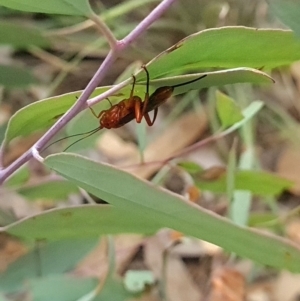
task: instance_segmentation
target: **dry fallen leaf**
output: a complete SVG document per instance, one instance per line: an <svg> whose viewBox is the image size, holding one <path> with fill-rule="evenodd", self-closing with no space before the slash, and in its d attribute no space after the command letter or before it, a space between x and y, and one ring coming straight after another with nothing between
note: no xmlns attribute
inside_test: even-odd
<svg viewBox="0 0 300 301"><path fill-rule="evenodd" d="M26 254L27 252L27 247L23 244L15 239L4 233L0 233L0 272L4 272L8 265L13 262L20 257Z"/></svg>
<svg viewBox="0 0 300 301"><path fill-rule="evenodd" d="M191 276L188 272L181 259L174 256L170 256L167 260L167 270L166 277L165 281L167 282L166 289L166 295L168 300L177 301L198 301L203 299L202 295L199 289L198 289Z"/></svg>
<svg viewBox="0 0 300 301"><path fill-rule="evenodd" d="M40 210L36 204L28 202L25 198L13 191L5 190L7 189L3 189L1 190L0 191L0 205L1 211L5 214L6 214L9 219L6 223L11 223L19 219L26 217L30 215L36 214L40 212Z"/></svg>
<svg viewBox="0 0 300 301"><path fill-rule="evenodd" d="M161 230L158 234L148 239L145 243L145 262L154 274L156 278L160 280L161 286L166 285L162 290L160 294L165 294L167 300L178 301L197 301L202 300L202 296L200 290L194 282L180 257L172 253L172 249L173 243L170 237L170 230Z"/></svg>
<svg viewBox="0 0 300 301"><path fill-rule="evenodd" d="M276 169L279 176L283 177L292 181L296 184L290 189L292 193L299 195L300 195L300 148L299 148L291 146L285 149L282 154L278 160L277 167Z"/></svg>
<svg viewBox="0 0 300 301"><path fill-rule="evenodd" d="M249 286L247 290L247 296L246 300L249 301L274 301L274 296L273 298L274 292L274 287L273 280L268 280L266 281L260 281L257 283L250 285Z"/></svg>
<svg viewBox="0 0 300 301"><path fill-rule="evenodd" d="M12 114L11 113L11 106L7 104L3 103L0 106L0 125L2 125L7 122L8 122L9 119Z"/></svg>
<svg viewBox="0 0 300 301"><path fill-rule="evenodd" d="M281 273L276 282L274 288L274 297L276 301L294 301L298 300L300 293L300 275L292 274L288 272L281 272Z"/></svg>
<svg viewBox="0 0 300 301"><path fill-rule="evenodd" d="M244 276L236 270L232 268L224 267L215 271L212 276L211 281L211 288L208 300L211 301L243 301L245 298L245 289L246 289Z"/></svg>
<svg viewBox="0 0 300 301"><path fill-rule="evenodd" d="M123 160L131 156L135 156L138 154L138 150L136 145L131 142L125 142L116 132L112 131L106 131L102 134L101 139L98 140L97 147L107 158L114 161Z"/></svg>
<svg viewBox="0 0 300 301"><path fill-rule="evenodd" d="M299 244L300 246L300 220L291 220L286 226L286 235L293 241Z"/></svg>
<svg viewBox="0 0 300 301"><path fill-rule="evenodd" d="M209 285L209 281L214 258L222 254L222 250L215 245L215 250L211 253L212 245L208 247L206 242L194 238L182 237L181 243L175 244L170 235L173 231L164 229L159 232L155 236L148 238L144 245L145 261L148 267L154 272L155 277L166 284L166 292L168 300L204 300L206 296Z"/></svg>
<svg viewBox="0 0 300 301"><path fill-rule="evenodd" d="M107 242L104 237L100 243L86 258L81 261L74 272L76 275L94 277L102 277L106 274L108 266L107 247ZM125 267L131 259L136 253L140 246L143 239L140 235L120 235L114 237L114 242L116 261L116 271L123 271Z"/></svg>
<svg viewBox="0 0 300 301"><path fill-rule="evenodd" d="M296 83L299 94L300 92L300 62L296 62L292 64L290 70L291 70L291 74L293 77Z"/></svg>
<svg viewBox="0 0 300 301"><path fill-rule="evenodd" d="M173 123L155 140L145 149L144 156L145 162L155 162L164 160L179 152L197 140L204 132L207 126L207 116L203 113L200 117L198 113L193 112L189 112ZM125 168L130 172L141 178L147 178L155 172L160 166L160 164L150 164L143 166L138 166L134 168ZM140 156L138 153L123 164L126 166L131 166L139 163Z"/></svg>

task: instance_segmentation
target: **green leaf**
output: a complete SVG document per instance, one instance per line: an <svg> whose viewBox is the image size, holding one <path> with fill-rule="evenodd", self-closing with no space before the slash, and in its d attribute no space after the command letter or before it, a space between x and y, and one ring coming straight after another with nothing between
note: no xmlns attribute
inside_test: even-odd
<svg viewBox="0 0 300 301"><path fill-rule="evenodd" d="M140 155L141 160L143 161L144 159L144 152L147 146L148 139L147 138L147 124L144 119L143 121L139 124L137 124L136 131L137 142L138 148Z"/></svg>
<svg viewBox="0 0 300 301"><path fill-rule="evenodd" d="M101 290L97 296L93 299L90 300L97 301L109 301L107 300L120 301L133 300L133 294L127 291L124 287L123 283L118 279L114 277L110 277L106 282L102 291Z"/></svg>
<svg viewBox="0 0 300 301"><path fill-rule="evenodd" d="M31 72L23 68L21 68L13 66L0 65L0 86L3 86L7 88L25 88L29 85L38 83L37 79L33 76Z"/></svg>
<svg viewBox="0 0 300 301"><path fill-rule="evenodd" d="M23 184L30 178L30 173L28 167L29 166L23 166L23 167L19 169L5 182L5 186L9 187L22 185Z"/></svg>
<svg viewBox="0 0 300 301"><path fill-rule="evenodd" d="M281 220L278 216L277 214L268 212L261 213L259 212L255 212L257 213L252 213L249 218L249 225L252 227L264 227L262 228L270 227L279 226L279 224L284 223L284 220Z"/></svg>
<svg viewBox="0 0 300 301"><path fill-rule="evenodd" d="M251 209L252 199L252 193L248 191L235 191L233 196L233 200L230 206L230 217L236 224L244 226L248 224L249 214ZM252 144L252 138L253 126L252 122L247 123L243 128L244 136L243 134L244 149L242 153L240 154L240 158L238 168L242 170L252 170L255 166L256 156L254 148Z"/></svg>
<svg viewBox="0 0 300 301"><path fill-rule="evenodd" d="M266 172L249 170L240 170L236 171L235 178L235 190L247 190L257 195L266 196L272 196L277 195L286 189L290 188L293 184L291 181L284 179ZM207 190L212 191L216 193L226 193L227 187L227 178L226 174L222 174L217 180L213 181L207 181L202 178L201 174L196 175L192 175L195 181L197 186L202 190Z"/></svg>
<svg viewBox="0 0 300 301"><path fill-rule="evenodd" d="M234 100L223 93L219 92L221 91L216 91L216 106L217 112L221 122L222 128L227 128L240 121L243 119L243 114L242 116L241 110L237 105Z"/></svg>
<svg viewBox="0 0 300 301"><path fill-rule="evenodd" d="M68 181L60 180L54 180L47 182L36 185L24 187L19 189L18 193L30 200L46 199L51 200L65 200L70 194L79 192L78 187L72 183Z"/></svg>
<svg viewBox="0 0 300 301"><path fill-rule="evenodd" d="M1 125L0 126L0 142L2 143L4 139L5 133L7 128L7 124L6 122Z"/></svg>
<svg viewBox="0 0 300 301"><path fill-rule="evenodd" d="M77 97L79 97L81 93L79 90L75 92L69 93L54 97L38 101L23 108L18 111L13 115L9 121L7 129L4 140L4 145L6 145L13 139L19 137L25 137L37 131L42 130L46 130L56 122L58 118L62 116L75 102ZM95 90L91 97L93 97L102 93L108 89L108 87L102 87ZM100 111L105 108L107 108L107 101L102 101L97 107ZM98 120L90 114L92 120L94 120L94 128L99 124Z"/></svg>
<svg viewBox="0 0 300 301"><path fill-rule="evenodd" d="M38 101L23 108L14 114L10 120L5 134L4 145L6 145L13 139L17 137L25 137L38 130L46 130L63 114L73 105L80 93L79 91L70 93L42 100ZM226 85L229 84L246 82L257 83L270 83L272 80L264 73L253 69L245 68L239 68L235 69L213 72L209 72L207 77L195 83L175 89L174 95L186 92L190 89L200 89L205 87ZM153 81L153 85L150 92L154 90L154 88L166 85L173 85L199 77L199 73L188 76L182 76ZM110 97L111 102L114 104L129 96L131 88L131 86L127 86L118 92L116 96ZM140 87L138 84L134 94L144 99L145 91L145 87L142 83ZM96 111L99 112L104 109L107 109L109 105L107 101L103 101L96 105ZM111 87L102 87L95 90L91 97L96 96L108 90ZM85 130L90 130L96 127L100 122L90 114L90 121L94 120L94 125L90 128ZM142 77L144 72L141 72L137 78Z"/></svg>
<svg viewBox="0 0 300 301"><path fill-rule="evenodd" d="M148 220L144 220L144 218L139 216L133 216L133 214L124 214L124 210L107 205L82 205L69 208L57 209L52 209L32 217L29 217L10 225L5 228L10 233L30 241L34 240L39 237L45 237L48 241L52 241L70 239L75 239L91 237L97 237L100 235L126 233L139 233L152 234L160 228ZM120 226L121 223L124 227L124 233ZM137 230L142 223L143 227Z"/></svg>
<svg viewBox="0 0 300 301"><path fill-rule="evenodd" d="M77 264L80 259L81 259L97 245L98 239L85 238L73 240L69 239L65 239L64 241L51 242L47 242L43 235L38 238L39 240L39 249L32 250L27 254L11 264L4 273L0 274L0 291L10 292L18 290L22 287L24 281L33 278L39 277L40 275L45 276L53 274L59 274L68 271ZM63 229L58 230L63 232ZM57 230L53 229L51 230L55 231Z"/></svg>
<svg viewBox="0 0 300 301"><path fill-rule="evenodd" d="M237 145L236 140L234 140L228 154L228 160L226 174L226 191L227 199L230 203L230 205L232 204L234 192L236 188L236 178L235 176L237 160L237 153L236 155L237 149ZM224 175L222 171L220 175ZM194 176L197 177L197 175Z"/></svg>
<svg viewBox="0 0 300 301"><path fill-rule="evenodd" d="M195 79L204 74L208 74L205 78L190 84L175 88L173 95L181 94L194 89L199 89L217 86L217 87L232 84L241 83L264 84L269 84L274 82L272 78L265 73L255 69L249 68L233 68L235 69L230 69L211 72L207 72L192 74L164 78L152 80L150 82L152 89L150 92L153 92L153 87L156 88L164 86L171 86L179 84ZM143 71L137 75L137 80L143 80L145 75ZM152 72L150 74L150 78L156 78L158 73ZM141 95L143 100L145 91L143 90ZM149 68L153 65L149 65Z"/></svg>
<svg viewBox="0 0 300 301"><path fill-rule="evenodd" d="M36 28L25 26L22 24L20 24L2 21L0 23L0 44L6 45L10 45L18 49L25 49L30 46L47 47L50 45L48 39L41 34L43 33Z"/></svg>
<svg viewBox="0 0 300 301"><path fill-rule="evenodd" d="M74 137L70 137L63 142L64 148L69 147L72 143L77 142L72 146L67 150L73 152L84 149L93 147L95 144L95 140L99 138L103 132L101 131L97 132L89 137L85 134L83 134L88 132L99 127L99 122L92 114L90 110L85 110L79 114L73 119L69 122L66 128L66 132L65 137L75 135L82 134ZM104 101L97 105L96 113L100 112L99 105L103 109L108 109L110 105L105 99ZM83 141L75 142L84 137Z"/></svg>
<svg viewBox="0 0 300 301"><path fill-rule="evenodd" d="M29 105L21 109L14 114L9 121L7 129L4 140L4 145L6 145L13 139L17 137L25 137L39 130L45 130L55 123L60 116L68 110L75 101L75 95L79 95L78 91L77 93L68 94L60 97L55 97L48 99L39 101Z"/></svg>
<svg viewBox="0 0 300 301"><path fill-rule="evenodd" d="M196 173L203 171L203 168L201 166L194 162L190 161L182 161L177 164L177 166L182 168L186 171L191 174Z"/></svg>
<svg viewBox="0 0 300 301"><path fill-rule="evenodd" d="M0 0L0 5L9 8L23 11L32 12L51 14L75 15L78 16L87 16L91 14L91 9L88 0L42 0L44 1L36 0Z"/></svg>
<svg viewBox="0 0 300 301"><path fill-rule="evenodd" d="M262 29L242 27L224 27L204 30L187 37L160 54L150 62L148 70L153 77L160 77L171 73L203 69L208 68L229 68L242 67L265 68L269 69L284 65L288 65L295 61L300 60L300 41L294 36L293 32L289 31L270 29Z"/></svg>
<svg viewBox="0 0 300 301"><path fill-rule="evenodd" d="M224 131L224 133L226 132L227 134L232 132L240 128L241 127L252 118L253 118L253 116L259 112L259 111L263 106L264 105L263 102L259 101L253 101L249 106L244 109L243 108L242 115L244 116L243 120L240 121L233 124L231 127Z"/></svg>
<svg viewBox="0 0 300 301"><path fill-rule="evenodd" d="M74 208L57 209L22 220L3 229L10 233L28 239L39 237L54 239L65 237L77 237L121 233L150 233L164 227L170 228L201 239L217 244L227 250L267 265L275 267L288 269L292 271L300 271L300 249L291 244L286 240L269 234L258 232L254 230L237 226L226 219L191 203L171 193L162 190L146 182L140 180L131 175L110 166L98 163L77 155L67 154L60 154L47 157L44 164L91 193L111 203L115 207L107 206L83 206Z"/></svg>
<svg viewBox="0 0 300 301"><path fill-rule="evenodd" d="M300 18L300 2L297 0L270 0L266 1L268 2L271 8L274 13L280 20L294 31L298 36L299 39L300 35L300 26L299 22Z"/></svg>
<svg viewBox="0 0 300 301"><path fill-rule="evenodd" d="M62 275L48 275L50 276L39 278L35 278L29 282L30 291L32 295L34 300L52 301L54 300L73 301L78 299L89 292L93 290L97 285L97 279L79 278L71 278L70 276Z"/></svg>
<svg viewBox="0 0 300 301"><path fill-rule="evenodd" d="M241 121L237 122L227 129L221 132L220 131L215 133L214 135L200 141L187 148L184 152L181 153L181 155L192 151L197 149L201 146L210 142L215 141L235 131L240 128L248 122L258 112L264 106L263 102L259 101L253 101L250 105L243 110L242 113L244 117Z"/></svg>

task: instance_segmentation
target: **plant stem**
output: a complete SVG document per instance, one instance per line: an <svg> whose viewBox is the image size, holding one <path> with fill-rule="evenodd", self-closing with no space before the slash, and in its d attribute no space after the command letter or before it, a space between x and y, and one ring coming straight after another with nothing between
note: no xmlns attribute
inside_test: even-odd
<svg viewBox="0 0 300 301"><path fill-rule="evenodd" d="M148 27L160 17L170 6L175 0L163 0L147 17L138 24L136 28L123 39L119 41L117 39L115 45L110 51L105 59L97 71L76 102L33 146L14 162L10 165L4 168L0 169L0 184L1 184L20 167L30 160L34 156L36 159L41 160L39 153L46 145L55 134L59 132L62 128L82 110L87 107L87 101L89 97L105 76L121 52L137 39L140 35L144 33ZM115 87L98 97L96 101L99 102L108 96L125 86L127 82L123 82L122 84L117 85L117 90ZM111 45L112 40L112 36L106 36L106 37ZM2 158L4 145L3 144L0 153ZM104 31L104 36L108 31Z"/></svg>
<svg viewBox="0 0 300 301"><path fill-rule="evenodd" d="M96 24L96 28L105 36L111 48L111 50L114 50L117 46L117 44L118 42L113 33L105 23L95 14L92 14L89 16L92 21Z"/></svg>

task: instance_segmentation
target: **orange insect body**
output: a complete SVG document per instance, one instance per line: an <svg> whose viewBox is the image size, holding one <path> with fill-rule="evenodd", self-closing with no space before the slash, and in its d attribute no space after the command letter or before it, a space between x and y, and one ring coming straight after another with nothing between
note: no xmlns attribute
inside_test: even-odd
<svg viewBox="0 0 300 301"><path fill-rule="evenodd" d="M95 114L92 108L91 109L93 113L99 120L100 128L104 128L108 129L121 127L135 118L138 123L141 123L143 116L150 127L153 125L156 119L158 111L158 107L166 101L172 94L175 88L181 86L189 84L199 80L207 76L208 75L203 75L193 80L187 82L172 86L167 86L161 87L157 89L149 96L149 84L150 80L148 71L144 65L143 67L147 75L146 90L144 102L142 100L139 96L133 96L136 79L133 75L133 83L129 99L125 99L118 103L112 106L107 110L102 111L99 115ZM154 115L152 121L148 113L154 109Z"/></svg>
<svg viewBox="0 0 300 301"><path fill-rule="evenodd" d="M122 126L126 123L119 122L131 113L133 109L137 102L142 102L141 98L137 96L130 97L132 98L122 100L121 102L112 106L107 110L102 111L98 116L96 115L97 118L99 118L100 128L104 128L108 129L117 128Z"/></svg>
<svg viewBox="0 0 300 301"><path fill-rule="evenodd" d="M143 116L150 127L153 125L157 116L158 107L168 100L172 94L175 88L189 84L197 81L207 76L207 73L195 79L191 80L187 82L172 86L166 86L158 88L149 96L149 75L148 71L144 65L143 67L147 76L146 88L146 92L144 102L142 102L141 98L137 96L132 96L128 99L122 101L130 101L130 105L127 108L127 112L123 114L119 121L120 126L121 126L129 122L135 118L138 123L141 123ZM148 113L153 110L155 110L152 121ZM133 76L134 81L133 86L131 91L131 95L132 95L135 83L135 77ZM137 99L131 99L135 97Z"/></svg>
<svg viewBox="0 0 300 301"><path fill-rule="evenodd" d="M108 129L121 127L127 123L135 118L138 123L141 123L143 116L150 127L154 124L157 115L157 111L154 112L153 120L151 120L149 115L146 111L149 98L149 74L146 68L147 67L143 67L146 72L147 76L147 82L145 98L144 103L139 96L133 95L136 79L133 75L133 83L130 95L128 99L124 99L117 104L113 105L108 109L102 111L97 115L92 108L90 108L95 117L99 119L100 129L104 128Z"/></svg>

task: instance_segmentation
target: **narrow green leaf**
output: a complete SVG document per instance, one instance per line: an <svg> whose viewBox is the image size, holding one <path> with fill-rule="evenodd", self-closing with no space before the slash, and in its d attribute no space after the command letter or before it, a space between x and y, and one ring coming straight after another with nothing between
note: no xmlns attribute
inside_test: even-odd
<svg viewBox="0 0 300 301"><path fill-rule="evenodd" d="M243 110L242 113L244 117L241 121L237 122L227 129L221 132L220 131L215 134L214 135L196 143L187 149L188 152L195 150L199 147L208 142L215 141L235 131L240 128L248 122L263 107L264 103L260 101L253 101L250 105Z"/></svg>
<svg viewBox="0 0 300 301"><path fill-rule="evenodd" d="M278 215L274 213L267 212L259 213L261 212L257 212L255 213L251 213L251 215L249 217L249 225L252 227L264 227L262 228L268 227L272 227L277 226L277 227L284 221L280 218L278 218Z"/></svg>
<svg viewBox="0 0 300 301"><path fill-rule="evenodd" d="M235 123L231 127L223 132L230 133L240 128L241 127L258 113L262 107L263 107L264 103L260 101L253 101L249 106L242 111L242 115L244 116L243 120L240 121Z"/></svg>
<svg viewBox="0 0 300 301"><path fill-rule="evenodd" d="M217 112L221 122L222 128L227 128L240 121L243 119L243 116L240 109L233 99L223 93L219 91L216 91L216 106Z"/></svg>
<svg viewBox="0 0 300 301"><path fill-rule="evenodd" d="M18 49L25 49L30 46L47 47L50 45L49 40L44 37L40 31L36 28L25 26L23 24L19 24L15 22L13 23L4 21L0 21L0 44L6 45L10 45Z"/></svg>
<svg viewBox="0 0 300 301"><path fill-rule="evenodd" d="M5 182L5 186L10 187L15 186L19 186L25 183L30 177L30 173L28 167L29 166L23 166L23 167L19 169Z"/></svg>
<svg viewBox="0 0 300 301"><path fill-rule="evenodd" d="M9 121L6 133L5 132L4 144L6 145L13 139L19 137L25 137L37 131L45 130L49 128L73 105L76 100L76 96L80 96L80 92L76 92L72 93L66 94L56 97L54 97L36 102L25 107L21 109L14 114ZM90 119L93 124L92 128L97 127L98 123L97 119L90 115L91 117ZM100 104L104 105L104 101Z"/></svg>
<svg viewBox="0 0 300 301"><path fill-rule="evenodd" d="M99 131L92 135L88 137L88 134L84 134L99 128L99 122L91 112L89 109L88 109L81 112L74 118L70 121L66 127L66 131L61 138L69 136L76 135L75 137L70 137L60 142L63 146L62 150L66 148L72 144L76 143L69 148L68 151L75 152L84 149L88 148L92 148L95 144L95 140L97 140L101 135L104 131ZM98 115L102 110L110 108L110 104L106 99L100 103L92 107ZM115 100L111 99L111 103L115 103ZM80 141L77 141L82 138L85 138Z"/></svg>
<svg viewBox="0 0 300 301"><path fill-rule="evenodd" d="M189 36L179 42L160 54L151 61L148 69L152 76L159 77L172 73L210 68L229 68L242 67L265 68L269 69L284 65L288 65L295 61L300 60L300 42L291 31L280 30L276 29L262 29L231 26L233 27L226 27L207 29Z"/></svg>
<svg viewBox="0 0 300 301"><path fill-rule="evenodd" d="M249 68L235 68L233 69L229 69L211 72L206 72L193 74L189 74L180 76L169 77L152 80L151 79L150 83L152 87L156 88L164 86L171 86L179 84L195 79L204 74L207 74L207 77L193 83L176 88L173 95L181 94L194 89L200 89L204 88L217 86L218 87L231 84L241 83L264 84L269 84L274 82L272 78L265 73L255 69ZM144 72L140 72L137 76L137 80L143 80L145 75ZM150 73L150 78L156 78L157 76L156 70ZM144 97L145 90L141 96ZM149 68L153 65L149 65ZM145 84L145 81L141 82ZM151 93L154 90L150 90Z"/></svg>
<svg viewBox="0 0 300 301"><path fill-rule="evenodd" d="M68 181L60 180L54 180L48 182L42 183L37 185L24 187L19 189L18 192L29 200L37 200L41 199L56 200L66 200L69 195L73 193L79 193L78 187L74 184Z"/></svg>
<svg viewBox="0 0 300 301"><path fill-rule="evenodd" d="M12 9L30 12L36 12L50 14L76 15L79 16L87 16L91 14L91 9L88 0L42 0L44 1L36 0L0 0L0 5Z"/></svg>
<svg viewBox="0 0 300 301"><path fill-rule="evenodd" d="M144 119L140 124L137 124L136 131L137 140L139 152L140 153L140 157L142 160L143 162L144 151L147 145L147 124Z"/></svg>
<svg viewBox="0 0 300 301"><path fill-rule="evenodd" d="M39 240L38 246L39 244L38 250L33 250L10 265L6 271L0 275L0 290L6 292L12 292L20 289L24 283L25 280L38 277L42 275L45 276L53 274L59 274L68 271L77 264L80 259L81 259L97 245L98 239L85 238L73 240L69 239L65 239L64 241L50 242L45 242L48 240L42 235L36 238ZM59 231L64 231L64 229L60 229Z"/></svg>
<svg viewBox="0 0 300 301"><path fill-rule="evenodd" d="M107 280L102 291L94 298L91 300L96 301L106 301L110 300L117 301L127 301L132 300L134 299L134 295L126 290L123 284L119 279L112 277L111 278Z"/></svg>
<svg viewBox="0 0 300 301"><path fill-rule="evenodd" d="M0 86L3 86L7 88L25 88L32 84L34 84L38 83L37 79L35 78L31 72L26 69L13 66L0 65Z"/></svg>
<svg viewBox="0 0 300 301"><path fill-rule="evenodd" d="M123 210L118 208L106 205L83 205L70 208L56 209L49 210L41 214L29 217L10 225L6 228L9 233L23 238L29 241L33 241L40 237L45 237L49 241L53 241L69 239L78 239L92 237L97 237L101 235L126 233L137 233L152 234L160 228L158 226L147 219L146 220L138 215L133 216L131 213L125 214ZM141 224L143 225L141 229L137 230ZM123 230L119 227L123 225Z"/></svg>
<svg viewBox="0 0 300 301"><path fill-rule="evenodd" d="M81 94L80 90L75 92L69 93L41 100L27 106L21 109L14 114L9 121L7 129L5 134L4 145L6 145L13 139L19 137L25 137L39 130L46 130L56 122L75 102L77 97ZM91 97L97 96L107 90L110 87L101 87L94 91ZM103 101L97 105L97 112L102 110L108 106L107 101ZM90 114L91 120L95 122L92 128L95 128L100 122ZM117 98L129 95L129 89L118 92L122 95ZM114 103L114 98L112 98L112 102ZM122 92L126 93L124 96Z"/></svg>
<svg viewBox="0 0 300 301"><path fill-rule="evenodd" d="M244 226L248 225L248 221L250 209L252 202L252 194L250 191L242 190L236 190L234 193L234 197L230 210L230 214L232 221L239 225Z"/></svg>
<svg viewBox="0 0 300 301"><path fill-rule="evenodd" d="M4 139L5 134L7 127L7 123L5 122L4 124L0 125L0 139L1 145ZM0 102L1 104L1 100Z"/></svg>
<svg viewBox="0 0 300 301"><path fill-rule="evenodd" d="M234 194L233 201L230 207L230 212L232 220L239 225L244 226L248 224L249 215L252 202L252 193L249 191L242 190L244 191L235 191ZM247 140L251 139L244 136L244 140L246 143L243 153L240 156L239 169L244 170L250 170L254 168L255 162L255 158L254 149ZM251 122L244 126L253 127ZM248 131L243 131L246 132Z"/></svg>
<svg viewBox="0 0 300 301"><path fill-rule="evenodd" d="M4 145L6 145L13 139L17 137L25 137L39 130L44 130L48 128L55 123L59 117L69 109L76 99L75 96L80 94L78 93L79 92L75 93L64 95L60 97L54 97L50 99L42 100L29 105L21 109L14 114L9 121L7 129L4 140Z"/></svg>
<svg viewBox="0 0 300 301"><path fill-rule="evenodd" d="M270 0L266 1L268 2L271 8L274 13L280 20L294 31L298 36L299 39L300 35L300 26L299 22L300 18L300 2L297 0Z"/></svg>
<svg viewBox="0 0 300 301"><path fill-rule="evenodd" d="M179 162L177 165L182 168L186 171L191 174L201 172L203 171L203 168L196 163L191 161L181 161L183 162Z"/></svg>
<svg viewBox="0 0 300 301"><path fill-rule="evenodd" d="M97 279L81 278L77 278L64 275L50 275L46 277L37 278L30 280L29 285L30 291L32 295L34 300L52 301L54 300L73 301L78 299L84 295L96 288L98 282Z"/></svg>
<svg viewBox="0 0 300 301"><path fill-rule="evenodd" d="M83 235L93 235L109 233L147 233L158 230L160 228L167 227L221 246L225 249L267 265L288 269L292 271L300 271L300 249L286 240L268 234L237 226L225 219L211 212L184 200L178 196L159 189L150 184L140 180L131 175L110 166L92 161L77 155L65 154L60 154L47 157L45 161L46 165L91 193L111 203L115 207L105 206L87 206L76 208L67 208L44 213L24 220L4 228L7 232L27 239L37 237L55 238L64 236L79 237Z"/></svg>
<svg viewBox="0 0 300 301"><path fill-rule="evenodd" d="M254 194L264 196L272 196L277 195L286 189L290 188L294 184L290 181L285 179L269 173L260 171L244 170L236 171L235 178L235 190L244 190L252 192ZM206 190L211 191L217 193L226 193L227 187L227 178L225 174L220 176L217 180L213 181L207 181L202 179L201 175L193 175L197 185L201 190Z"/></svg>
<svg viewBox="0 0 300 301"><path fill-rule="evenodd" d="M237 153L236 155L237 149L237 144L235 139L229 152L228 159L227 169L226 176L226 192L227 198L231 205L233 199L234 192L236 188L236 180L235 175L237 167L236 165L237 163Z"/></svg>

